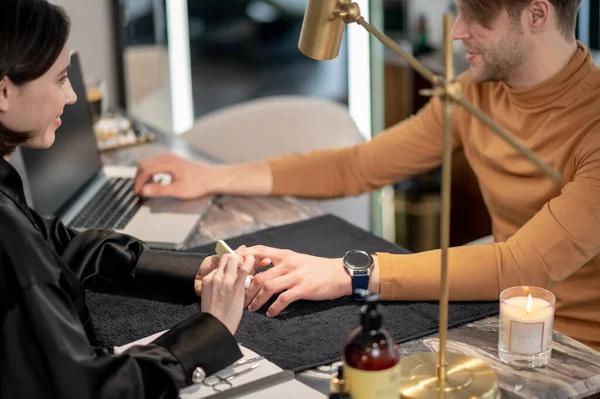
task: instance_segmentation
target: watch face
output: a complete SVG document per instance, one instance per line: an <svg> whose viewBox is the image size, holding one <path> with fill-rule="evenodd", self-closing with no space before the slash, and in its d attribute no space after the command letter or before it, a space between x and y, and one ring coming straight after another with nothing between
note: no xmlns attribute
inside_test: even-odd
<svg viewBox="0 0 600 399"><path fill-rule="evenodd" d="M373 263L373 259L370 254L364 251L354 250L356 251L349 251L344 257L344 262L347 267L355 271L366 271L371 267Z"/></svg>

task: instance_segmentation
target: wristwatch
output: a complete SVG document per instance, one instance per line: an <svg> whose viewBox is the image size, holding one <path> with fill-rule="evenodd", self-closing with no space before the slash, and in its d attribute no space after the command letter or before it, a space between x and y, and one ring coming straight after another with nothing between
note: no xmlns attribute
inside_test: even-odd
<svg viewBox="0 0 600 399"><path fill-rule="evenodd" d="M373 257L365 251L361 250L352 250L345 253L343 260L343 264L350 275L352 279L352 298L356 300L363 300L360 295L355 293L355 290L360 289L366 290L368 289L370 273L374 263Z"/></svg>

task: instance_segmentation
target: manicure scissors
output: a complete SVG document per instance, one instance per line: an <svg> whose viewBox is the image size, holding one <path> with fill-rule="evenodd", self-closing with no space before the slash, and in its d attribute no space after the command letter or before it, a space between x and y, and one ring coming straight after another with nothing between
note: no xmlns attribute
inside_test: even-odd
<svg viewBox="0 0 600 399"><path fill-rule="evenodd" d="M260 366L260 363L257 363L243 370L232 374L226 377L222 377L217 374L207 377L203 382L204 385L211 387L214 391L218 392L222 392L227 390L233 387L231 380L248 373Z"/></svg>
<svg viewBox="0 0 600 399"><path fill-rule="evenodd" d="M252 363L258 361L262 360L265 358L262 356L258 356L256 357L255 357L247 359L242 359L234 363L233 363L232 367L235 367L240 366L246 364Z"/></svg>

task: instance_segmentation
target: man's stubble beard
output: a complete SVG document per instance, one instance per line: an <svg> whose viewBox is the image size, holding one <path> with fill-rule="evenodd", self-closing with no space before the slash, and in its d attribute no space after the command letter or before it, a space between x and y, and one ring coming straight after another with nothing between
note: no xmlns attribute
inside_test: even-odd
<svg viewBox="0 0 600 399"><path fill-rule="evenodd" d="M520 74L526 61L527 48L522 33L518 31L513 31L504 39L486 49L482 49L481 54L484 64L478 75L474 77L475 81L480 83L484 82L499 81L510 81L516 74Z"/></svg>

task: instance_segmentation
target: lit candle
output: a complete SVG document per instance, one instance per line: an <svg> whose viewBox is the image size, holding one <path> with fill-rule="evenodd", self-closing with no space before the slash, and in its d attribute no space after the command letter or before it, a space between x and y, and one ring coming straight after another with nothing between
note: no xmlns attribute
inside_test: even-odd
<svg viewBox="0 0 600 399"><path fill-rule="evenodd" d="M504 347L510 351L517 354L530 355L541 353L547 348L551 341L553 324L554 310L553 304L542 298L532 297L531 293L527 296L516 296L509 298L503 299L500 304L500 316L503 334L502 338Z"/></svg>

